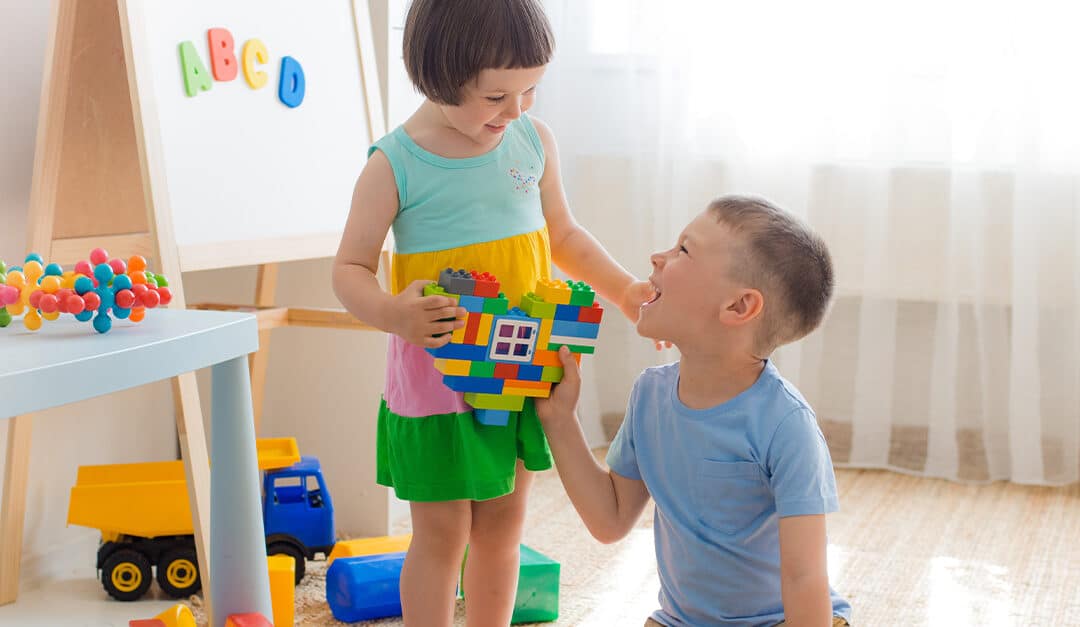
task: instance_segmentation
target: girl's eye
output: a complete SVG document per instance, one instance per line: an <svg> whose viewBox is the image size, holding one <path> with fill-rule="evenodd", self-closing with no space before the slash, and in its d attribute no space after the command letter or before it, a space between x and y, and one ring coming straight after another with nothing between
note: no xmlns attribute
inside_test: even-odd
<svg viewBox="0 0 1080 627"><path fill-rule="evenodd" d="M494 97L490 96L485 98L492 103L498 103L503 101L505 97L506 96L500 96Z"/></svg>

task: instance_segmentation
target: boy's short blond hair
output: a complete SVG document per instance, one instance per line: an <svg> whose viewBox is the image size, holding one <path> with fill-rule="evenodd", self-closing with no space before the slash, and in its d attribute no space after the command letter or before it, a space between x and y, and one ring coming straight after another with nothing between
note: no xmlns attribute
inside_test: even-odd
<svg viewBox="0 0 1080 627"><path fill-rule="evenodd" d="M740 249L732 251L732 278L761 292L763 296L762 324L754 346L763 358L780 346L801 339L819 326L830 304L835 284L831 257L825 242L802 221L764 198L740 195L727 195L710 202L709 209L720 223L728 227L742 242Z"/></svg>

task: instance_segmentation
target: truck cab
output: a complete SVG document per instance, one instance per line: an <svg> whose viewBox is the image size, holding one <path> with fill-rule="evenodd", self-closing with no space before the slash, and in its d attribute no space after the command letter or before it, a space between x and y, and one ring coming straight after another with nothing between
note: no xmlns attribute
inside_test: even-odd
<svg viewBox="0 0 1080 627"><path fill-rule="evenodd" d="M314 559L318 552L328 556L335 542L335 532L332 500L326 486L318 459L314 457L303 456L300 461L287 468L265 470L263 482L263 515L268 554L285 554L293 556L296 561L296 583L302 579L305 571L304 559Z"/></svg>

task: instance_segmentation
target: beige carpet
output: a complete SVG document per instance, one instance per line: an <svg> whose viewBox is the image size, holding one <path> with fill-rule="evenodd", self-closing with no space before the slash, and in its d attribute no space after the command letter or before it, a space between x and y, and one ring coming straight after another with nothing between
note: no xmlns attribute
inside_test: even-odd
<svg viewBox="0 0 1080 627"><path fill-rule="evenodd" d="M879 471L837 470L842 511L829 517L831 582L853 605L856 626L943 626L1080 625L1080 592L1076 583L1080 568L1080 484L1067 488L1035 488L1004 483L970 486ZM524 542L561 563L560 619L548 625L609 627L640 626L656 604L658 585L652 546L651 510L627 539L607 547L592 540L569 503L554 471L539 474L531 497ZM325 602L325 564L308 562L308 575L297 591L297 625L337 625ZM401 620L385 619L356 625L401 625ZM459 604L456 625L464 625L463 607Z"/></svg>

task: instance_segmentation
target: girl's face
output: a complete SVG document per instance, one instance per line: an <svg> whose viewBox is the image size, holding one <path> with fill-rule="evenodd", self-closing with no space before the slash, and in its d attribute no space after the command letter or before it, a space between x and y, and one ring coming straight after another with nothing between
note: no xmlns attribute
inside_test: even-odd
<svg viewBox="0 0 1080 627"><path fill-rule="evenodd" d="M475 80L468 83L463 87L462 104L455 106L440 106L445 117L456 130L480 146L493 147L499 143L507 125L533 106L537 85L546 70L546 65L533 68L503 69L486 69L481 71Z"/></svg>

